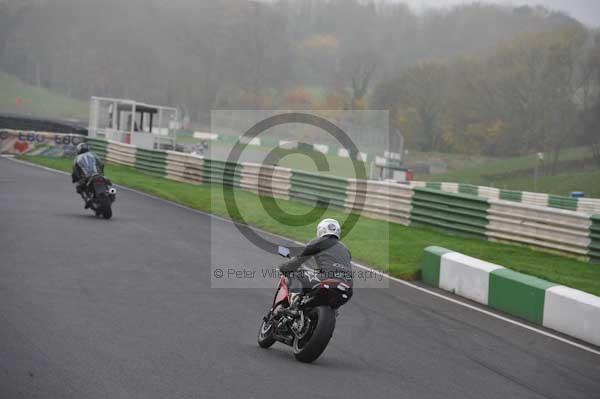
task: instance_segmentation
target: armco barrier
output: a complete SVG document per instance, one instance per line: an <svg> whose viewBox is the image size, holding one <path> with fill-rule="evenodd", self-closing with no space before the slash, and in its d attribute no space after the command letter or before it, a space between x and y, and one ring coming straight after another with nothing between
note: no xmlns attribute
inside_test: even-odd
<svg viewBox="0 0 600 399"><path fill-rule="evenodd" d="M105 161L132 167L136 167L136 159L138 150L135 146L124 144L109 143L106 148Z"/></svg>
<svg viewBox="0 0 600 399"><path fill-rule="evenodd" d="M214 184L246 189L262 195L304 201L314 203L319 197L328 200L332 206L349 212L358 204L362 205L362 214L368 217L405 225L416 225L436 227L454 233L473 235L491 240L524 244L547 250L558 251L600 263L600 215L593 216L588 213L594 209L593 199L577 199L577 211L539 205L549 202L564 208L575 209L575 199L566 200L542 194L501 190L493 188L452 183L412 182L408 184L347 179L291 170L286 168L245 163L234 164L176 152L144 150L128 144L87 138L91 148L96 153L110 162L134 167L143 172L177 181L198 184ZM65 135L55 134L49 140L62 142ZM538 205L519 203L517 199L533 202ZM585 204L586 212L579 211Z"/></svg>
<svg viewBox="0 0 600 399"><path fill-rule="evenodd" d="M157 150L150 150L139 148L137 148L135 163L135 167L153 175L160 177L166 176L166 172L167 154L165 151ZM111 149L109 146L109 150Z"/></svg>
<svg viewBox="0 0 600 399"><path fill-rule="evenodd" d="M522 196L523 193L519 191L507 190L500 190L499 197L499 199L510 201L518 202L522 202Z"/></svg>
<svg viewBox="0 0 600 399"><path fill-rule="evenodd" d="M600 214L600 200L593 198L577 198L577 211L586 213L592 215L596 214Z"/></svg>
<svg viewBox="0 0 600 399"><path fill-rule="evenodd" d="M174 180L198 184L211 183L243 188L261 194L312 202L322 196L330 200L332 205L350 212L354 204L362 204L362 214L372 218L406 225L411 224L437 227L456 233L480 236L492 240L525 244L548 250L564 252L600 262L600 216L593 217L581 211L565 210L557 207L575 209L575 199L550 196L546 194L512 191L486 187L452 183L412 182L406 185L400 184L321 176L313 173L295 171L285 168L245 163L235 165L185 154L172 152L141 150L126 144L88 139L93 150L113 162L136 167L142 171ZM577 210L585 206L587 212L594 211L595 199L577 199ZM544 206L550 201L555 207Z"/></svg>
<svg viewBox="0 0 600 399"><path fill-rule="evenodd" d="M97 155L104 160L106 159L106 158L108 143L107 141L88 137L86 141L89 145L90 149Z"/></svg>
<svg viewBox="0 0 600 399"><path fill-rule="evenodd" d="M291 179L292 173L291 169L251 163L243 163L240 183L240 187L251 191L260 195L271 196L276 198L289 199L289 195L291 184Z"/></svg>
<svg viewBox="0 0 600 399"><path fill-rule="evenodd" d="M500 200L489 200L490 206L488 210L488 217L489 223L486 228L486 234L488 238L495 240L524 243L547 249L561 251L586 257L590 243L590 231L591 223L590 216L584 213L523 204Z"/></svg>
<svg viewBox="0 0 600 399"><path fill-rule="evenodd" d="M588 255L592 262L600 263L600 215L596 215L591 217L590 233L590 244L588 250Z"/></svg>
<svg viewBox="0 0 600 399"><path fill-rule="evenodd" d="M483 198L490 199L499 199L499 198L501 194L501 190L495 188L487 187L478 187L476 195Z"/></svg>
<svg viewBox="0 0 600 399"><path fill-rule="evenodd" d="M458 193L466 194L470 195L477 196L479 195L478 188L479 187L468 184L459 183L458 186Z"/></svg>
<svg viewBox="0 0 600 399"><path fill-rule="evenodd" d="M374 219L384 220L404 225L410 224L410 217L412 209L412 199L414 192L410 187L388 182L368 181L353 179L349 179L345 208L347 212L359 207L361 214Z"/></svg>
<svg viewBox="0 0 600 399"><path fill-rule="evenodd" d="M523 191L518 191L499 189L491 187L481 186L459 183L423 182L411 182L412 187L425 185L425 187L451 193L460 193L467 194L489 199L498 199L531 205L576 211L591 214L600 214L600 199L590 198L576 198Z"/></svg>
<svg viewBox="0 0 600 399"><path fill-rule="evenodd" d="M172 151L167 151L166 176L167 179L188 183L197 184L203 184L203 169L204 159L201 157L192 156Z"/></svg>
<svg viewBox="0 0 600 399"><path fill-rule="evenodd" d="M348 180L343 178L327 176L323 176L315 173L303 172L294 170L291 177L290 198L306 202L314 203L321 199L327 199L331 205L335 207L344 209L346 203Z"/></svg>
<svg viewBox="0 0 600 399"><path fill-rule="evenodd" d="M486 200L473 196L462 194L453 194L441 192L435 189L415 187L412 199L412 210L410 215L411 225L426 225L470 235L474 235L484 237L486 232L486 227L488 223L487 215L487 211L489 204Z"/></svg>
<svg viewBox="0 0 600 399"><path fill-rule="evenodd" d="M506 268L439 247L427 247L422 262L422 279L426 283L512 315L572 336L596 345L600 345L600 297L559 285L534 277L515 272Z"/></svg>
<svg viewBox="0 0 600 399"><path fill-rule="evenodd" d="M206 183L223 185L227 187L232 187L239 188L240 186L242 165L234 163L215 160L204 159L203 178L204 182Z"/></svg>

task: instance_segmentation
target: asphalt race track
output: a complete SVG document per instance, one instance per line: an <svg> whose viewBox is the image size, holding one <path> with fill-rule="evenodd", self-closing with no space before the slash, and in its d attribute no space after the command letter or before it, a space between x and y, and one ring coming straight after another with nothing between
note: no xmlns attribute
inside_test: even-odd
<svg viewBox="0 0 600 399"><path fill-rule="evenodd" d="M212 250L227 264L275 264L280 261L241 239L233 224L130 191L119 190L113 221L95 219L75 193L68 176L0 158L0 214L2 249L0 268L0 399L25 398L333 398L600 398L600 356L392 281L388 289L359 289L351 302L342 309L332 341L322 357L311 366L294 361L290 348L277 344L269 350L260 349L255 342L259 321L271 302L272 289L211 289L210 255Z"/></svg>

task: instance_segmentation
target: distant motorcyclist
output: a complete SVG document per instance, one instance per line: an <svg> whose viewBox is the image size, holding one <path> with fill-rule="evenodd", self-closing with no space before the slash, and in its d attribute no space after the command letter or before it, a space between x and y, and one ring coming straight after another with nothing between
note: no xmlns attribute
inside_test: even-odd
<svg viewBox="0 0 600 399"><path fill-rule="evenodd" d="M303 291L328 278L341 278L347 280L352 280L351 254L347 247L340 242L341 232L340 224L334 219L324 219L317 225L317 238L308 243L300 255L279 266L280 271L286 275L290 281L289 287L291 293L296 294L291 302L294 304L299 296Z"/></svg>
<svg viewBox="0 0 600 399"><path fill-rule="evenodd" d="M85 186L89 178L95 175L102 174L104 173L104 165L101 159L93 153L89 151L89 147L87 143L81 143L77 145L77 155L74 159L72 173L72 182L77 184L76 189L77 193L80 194L86 203L85 208L89 208L89 200L85 195Z"/></svg>

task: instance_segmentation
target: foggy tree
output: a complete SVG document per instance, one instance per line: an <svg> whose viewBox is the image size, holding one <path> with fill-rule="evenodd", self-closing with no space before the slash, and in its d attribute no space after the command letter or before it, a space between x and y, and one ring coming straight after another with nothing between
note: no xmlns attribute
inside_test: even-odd
<svg viewBox="0 0 600 399"><path fill-rule="evenodd" d="M416 66L405 70L401 77L391 82L385 82L378 88L381 92L376 98L375 103L377 107L386 107L398 110L413 110L413 126L417 130L408 136L414 137L414 142L421 150L440 150L442 146L441 119L444 111L446 90L448 86L447 73L447 67L441 63L431 61L420 63Z"/></svg>
<svg viewBox="0 0 600 399"><path fill-rule="evenodd" d="M400 2L345 0L281 0L272 2L239 0L108 0L83 2L78 0L0 0L0 69L25 81L87 101L91 95L134 98L141 101L176 106L196 124L206 125L213 107L284 107L293 93L310 93L306 106L391 109L393 121L401 125L408 144L425 149L506 154L539 149L546 151L563 147L576 132L582 141L584 126L566 121L591 120L595 80L579 84L583 75L582 46L548 48L556 32L567 29L578 30L580 25L568 16L541 8L472 4L418 14ZM552 122L552 107L563 110L568 117ZM568 97L581 97L588 93L584 105Z"/></svg>
<svg viewBox="0 0 600 399"><path fill-rule="evenodd" d="M363 51L349 54L341 60L342 64L341 69L346 81L348 81L352 93L351 104L353 108L360 107L359 105L367 95L370 83L373 79L378 63L378 55L371 51Z"/></svg>
<svg viewBox="0 0 600 399"><path fill-rule="evenodd" d="M580 138L582 143L590 146L595 161L598 167L600 167L600 32L597 32L592 40L592 44L583 65L582 74L584 83L582 87L581 94L582 112L581 110L582 128L580 134Z"/></svg>

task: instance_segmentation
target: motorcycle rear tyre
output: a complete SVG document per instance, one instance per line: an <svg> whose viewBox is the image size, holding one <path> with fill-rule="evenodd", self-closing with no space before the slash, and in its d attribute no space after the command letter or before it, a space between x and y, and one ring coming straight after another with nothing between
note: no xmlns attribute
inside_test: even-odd
<svg viewBox="0 0 600 399"><path fill-rule="evenodd" d="M336 322L335 312L330 306L319 306L313 310L312 314L317 316L317 324L307 342L306 342L300 347L299 342L300 340L296 337L293 344L294 355L296 359L301 362L310 363L317 359L323 352L326 348L333 334Z"/></svg>

